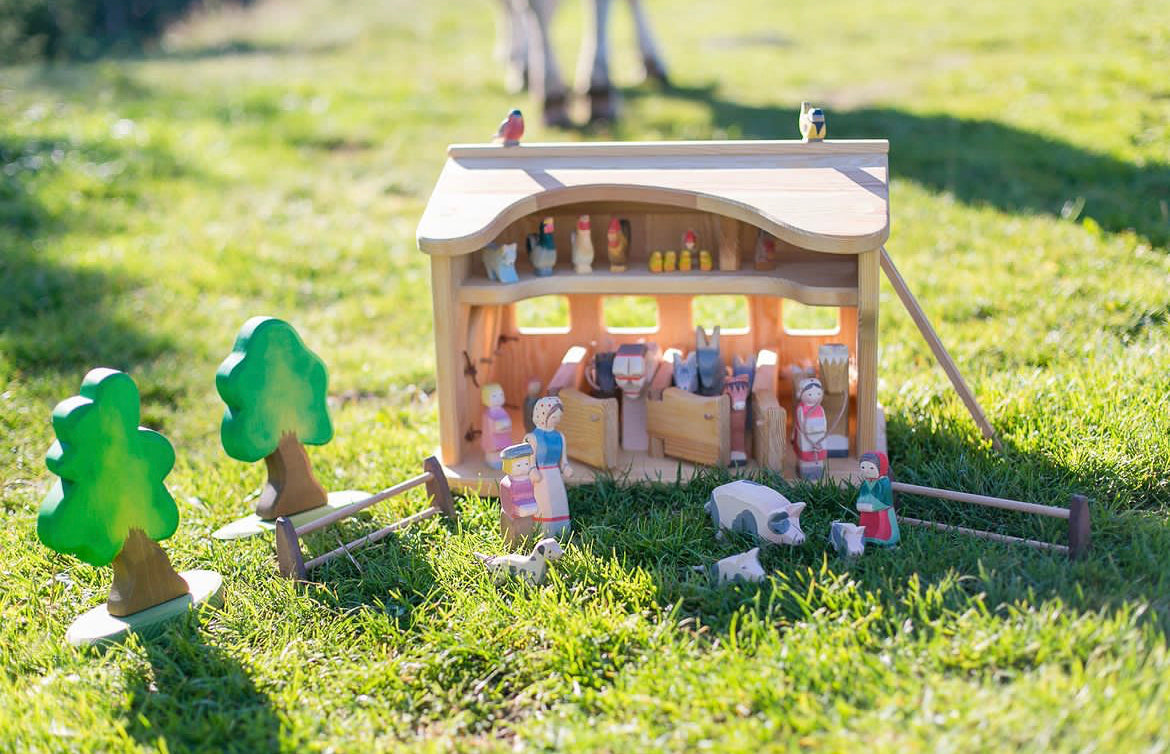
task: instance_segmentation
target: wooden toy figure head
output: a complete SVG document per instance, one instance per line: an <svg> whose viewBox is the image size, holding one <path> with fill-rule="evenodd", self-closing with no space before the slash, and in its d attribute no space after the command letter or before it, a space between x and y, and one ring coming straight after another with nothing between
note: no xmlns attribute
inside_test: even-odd
<svg viewBox="0 0 1170 754"><path fill-rule="evenodd" d="M871 481L888 476L889 470L888 458L885 453L871 451L862 454L859 459L860 474L862 478Z"/></svg>
<svg viewBox="0 0 1170 754"><path fill-rule="evenodd" d="M699 387L699 381L696 352L693 351L684 359L679 352L674 354L674 371L673 376L675 386L689 393L696 393Z"/></svg>
<svg viewBox="0 0 1170 754"><path fill-rule="evenodd" d="M494 408L502 407L506 401L504 390L498 383L487 383L481 389L481 398L484 406Z"/></svg>
<svg viewBox="0 0 1170 754"><path fill-rule="evenodd" d="M749 392L749 381L747 375L740 375L726 379L724 385L724 393L730 397L731 401L731 409L734 411L741 411L745 410Z"/></svg>
<svg viewBox="0 0 1170 754"><path fill-rule="evenodd" d="M505 448L501 453L503 472L510 477L527 478L529 473L532 468L534 455L532 447L527 443L519 443Z"/></svg>
<svg viewBox="0 0 1170 754"><path fill-rule="evenodd" d="M538 428L547 431L555 429L563 415L563 404L559 397L553 396L547 396L537 401L533 410L533 421Z"/></svg>
<svg viewBox="0 0 1170 754"><path fill-rule="evenodd" d="M809 378L802 382L799 392L799 399L805 406L810 407L820 405L823 399L824 392L821 382L815 378Z"/></svg>

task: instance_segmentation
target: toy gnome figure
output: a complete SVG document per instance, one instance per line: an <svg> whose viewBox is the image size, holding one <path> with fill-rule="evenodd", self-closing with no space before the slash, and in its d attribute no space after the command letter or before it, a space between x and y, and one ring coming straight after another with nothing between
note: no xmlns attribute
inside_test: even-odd
<svg viewBox="0 0 1170 754"><path fill-rule="evenodd" d="M860 516L860 525L865 528L864 543L886 546L896 545L901 538L893 501L892 485L889 476L889 466L886 454L878 452L865 452L859 459L861 482L856 506Z"/></svg>
<svg viewBox="0 0 1170 754"><path fill-rule="evenodd" d="M534 517L537 512L537 503L532 479L535 475L534 466L534 450L527 442L507 446L501 453L503 469L506 476L499 482L499 496L501 508L500 522L502 534L509 545L514 546L530 535L535 529Z"/></svg>
<svg viewBox="0 0 1170 754"><path fill-rule="evenodd" d="M828 430L825 412L821 404L824 396L822 384L817 378L807 378L800 383L794 423L794 443L797 456L799 472L802 478L815 481L823 477L827 452L823 445Z"/></svg>
<svg viewBox="0 0 1170 754"><path fill-rule="evenodd" d="M498 383L490 383L483 386L481 393L484 410L482 415L481 446L485 455L485 462L491 469L502 469L501 451L511 443L512 421L505 408L505 394L503 389Z"/></svg>
<svg viewBox="0 0 1170 754"><path fill-rule="evenodd" d="M570 515L564 479L572 476L572 467L568 464L564 436L556 428L563 417L564 407L559 397L549 396L540 399L534 407L533 418L536 428L525 436L525 441L533 448L537 466L532 476L537 507L535 522L547 536L559 537L570 532Z"/></svg>

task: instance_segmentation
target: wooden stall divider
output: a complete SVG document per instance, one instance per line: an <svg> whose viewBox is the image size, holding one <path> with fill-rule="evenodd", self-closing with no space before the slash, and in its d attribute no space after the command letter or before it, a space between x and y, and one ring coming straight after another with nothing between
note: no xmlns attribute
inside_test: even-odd
<svg viewBox="0 0 1170 754"><path fill-rule="evenodd" d="M280 517L275 521L278 565L281 575L299 580L306 580L308 571L355 549L374 543L411 524L441 513L453 520L457 518L448 484L439 461L433 456L424 460L422 473L367 498L356 502L298 528L286 517ZM353 515L373 505L424 484L432 504L423 510L306 562L300 544L302 537Z"/></svg>

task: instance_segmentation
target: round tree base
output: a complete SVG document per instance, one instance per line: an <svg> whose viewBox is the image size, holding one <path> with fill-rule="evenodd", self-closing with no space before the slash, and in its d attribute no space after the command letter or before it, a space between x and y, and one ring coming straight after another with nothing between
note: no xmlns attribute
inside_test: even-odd
<svg viewBox="0 0 1170 754"><path fill-rule="evenodd" d="M206 603L215 604L219 602L223 580L221 574L205 570L191 570L179 574L188 583L189 593L139 612L120 617L110 615L106 602L79 616L67 630L66 639L71 645L78 646L118 642L131 632L148 635L159 628L166 621L185 614L193 607Z"/></svg>

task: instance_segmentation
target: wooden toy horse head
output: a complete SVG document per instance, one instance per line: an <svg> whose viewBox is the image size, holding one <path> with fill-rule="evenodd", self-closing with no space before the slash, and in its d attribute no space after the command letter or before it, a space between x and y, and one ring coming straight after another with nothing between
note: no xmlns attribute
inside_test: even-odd
<svg viewBox="0 0 1170 754"><path fill-rule="evenodd" d="M721 394L724 375L724 366L720 355L719 344L720 327L715 325L709 337L701 326L696 326L696 348L700 393L708 396Z"/></svg>
<svg viewBox="0 0 1170 754"><path fill-rule="evenodd" d="M684 358L678 352L674 356L674 370L673 377L675 386L689 393L694 393L698 391L699 383L699 377L697 367L697 355L693 351Z"/></svg>

